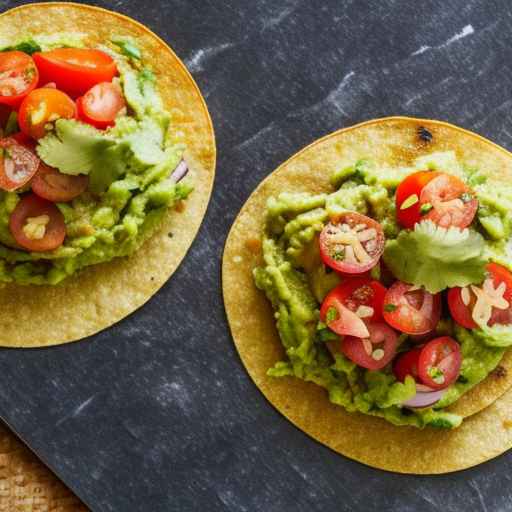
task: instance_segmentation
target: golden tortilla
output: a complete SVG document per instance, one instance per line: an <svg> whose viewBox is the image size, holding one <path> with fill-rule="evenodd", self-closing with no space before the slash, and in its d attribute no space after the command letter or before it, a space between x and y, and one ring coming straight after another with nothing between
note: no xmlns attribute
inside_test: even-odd
<svg viewBox="0 0 512 512"><path fill-rule="evenodd" d="M91 335L117 322L137 309L150 299L174 272L187 252L199 228L206 211L214 180L216 151L213 127L205 102L196 84L184 65L167 44L143 25L125 16L92 6L58 2L25 5L0 14L0 40L15 41L27 35L51 34L61 31L86 33L85 44L94 45L107 41L112 35L134 36L145 60L157 75L159 89L166 107L173 115L173 127L183 132L187 149L185 156L193 178L194 190L185 203L184 212L170 210L159 232L130 258L117 258L110 262L92 266L57 286L32 286L6 285L0 289L0 346L15 347L31 347L55 345L78 340Z"/></svg>
<svg viewBox="0 0 512 512"><path fill-rule="evenodd" d="M222 273L225 306L234 341L243 363L257 386L274 406L300 429L337 452L371 466L397 472L423 474L444 473L473 466L498 455L512 446L512 391L505 393L512 384L512 351L506 352L499 369L461 398L450 410L467 417L458 429L447 431L428 428L422 430L412 427L397 427L382 419L357 413L352 414L329 402L326 390L312 383L307 383L297 378L270 378L265 372L285 355L275 326L271 305L263 293L255 287L251 270L261 263L261 255L255 248L264 224L266 202L269 196L276 195L283 191L320 193L332 190L328 180L333 172L362 158L368 158L394 166L410 165L419 156L435 151L454 150L461 161L485 171L496 185L512 177L512 155L504 149L475 134L449 124L436 121L398 117L391 117L367 122L332 133L308 146L284 163L258 186L240 212L229 234L224 251ZM430 143L417 136L419 127L424 127L434 135Z"/></svg>

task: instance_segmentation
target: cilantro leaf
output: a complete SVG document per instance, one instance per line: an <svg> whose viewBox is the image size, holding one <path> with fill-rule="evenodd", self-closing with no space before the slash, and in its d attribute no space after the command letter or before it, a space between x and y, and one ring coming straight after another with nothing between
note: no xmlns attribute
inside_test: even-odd
<svg viewBox="0 0 512 512"><path fill-rule="evenodd" d="M72 175L85 174L90 175L90 188L95 192L100 192L104 190L120 175L125 171L126 166L124 156L125 148L113 139L106 137L103 133L88 125L71 120L60 119L55 122L56 132L50 133L40 140L37 149L38 154L44 162L51 166L59 169L63 173Z"/></svg>
<svg viewBox="0 0 512 512"><path fill-rule="evenodd" d="M483 255L485 245L483 237L473 230L466 229L462 230L454 227L446 229L438 226L429 220L416 224L414 231L405 230L400 233L396 240L391 240L387 242L383 257L386 264L393 274L399 279L405 282L424 287L431 293L436 293L448 287L463 286L482 282L484 278L486 260Z"/></svg>

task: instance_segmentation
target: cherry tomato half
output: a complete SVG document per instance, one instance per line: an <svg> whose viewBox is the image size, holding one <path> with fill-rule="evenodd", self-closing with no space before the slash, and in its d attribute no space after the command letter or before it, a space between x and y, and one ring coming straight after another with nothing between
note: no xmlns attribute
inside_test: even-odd
<svg viewBox="0 0 512 512"><path fill-rule="evenodd" d="M404 353L399 356L393 366L393 371L398 381L404 382L407 375L409 375L415 379L415 381L419 381L418 370L418 361L422 348L415 348Z"/></svg>
<svg viewBox="0 0 512 512"><path fill-rule="evenodd" d="M16 242L23 248L29 251L41 252L50 251L55 249L62 245L66 235L66 230L64 218L62 214L54 203L41 198L34 194L30 194L22 198L18 203L10 216L9 223L9 228Z"/></svg>
<svg viewBox="0 0 512 512"><path fill-rule="evenodd" d="M412 229L417 222L428 219L440 226L447 228L452 226L464 228L470 225L476 213L478 206L478 201L471 190L457 177L444 173L428 171L420 171L409 176L403 180L397 188L396 197L396 208L398 221L405 227Z"/></svg>
<svg viewBox="0 0 512 512"><path fill-rule="evenodd" d="M34 90L28 95L24 99L20 107L18 117L18 122L21 130L27 135L35 139L43 137L46 133L45 125L59 118L73 119L76 113L75 104L71 98L63 92L52 88L40 88Z"/></svg>
<svg viewBox="0 0 512 512"><path fill-rule="evenodd" d="M418 360L418 373L421 380L424 384L434 389L442 389L448 387L458 378L462 360L462 356L460 346L454 339L448 336L444 336L429 341L421 350Z"/></svg>
<svg viewBox="0 0 512 512"><path fill-rule="evenodd" d="M117 115L126 105L122 91L119 85L109 82L103 82L95 86L91 89L83 96L77 99L77 110L79 119L100 129L105 129L110 126L113 126Z"/></svg>
<svg viewBox="0 0 512 512"><path fill-rule="evenodd" d="M40 197L53 202L68 202L80 195L86 190L89 182L89 177L85 175L74 176L61 173L56 169L48 166L41 162L38 170L31 183L32 191Z"/></svg>
<svg viewBox="0 0 512 512"><path fill-rule="evenodd" d="M394 328L402 332L413 335L425 334L435 329L439 321L441 313L441 294L434 295L421 288L398 281L396 281L388 290L384 299L383 314L385 321Z"/></svg>
<svg viewBox="0 0 512 512"><path fill-rule="evenodd" d="M117 68L113 59L107 54L99 50L91 49L63 48L34 54L33 59L39 71L41 83L55 82L57 88L75 97L82 95L98 83L105 82L110 82L117 72Z"/></svg>
<svg viewBox="0 0 512 512"><path fill-rule="evenodd" d="M338 272L352 274L360 274L367 271L377 264L384 249L385 240L382 228L378 222L364 215L354 212L343 213L335 222L328 223L323 229L319 238L320 253L324 263Z"/></svg>
<svg viewBox="0 0 512 512"><path fill-rule="evenodd" d="M327 295L322 304L320 312L321 319L335 332L340 335L367 336L367 330L363 323L382 321L382 308L386 289L378 282L365 277L347 278ZM334 320L326 321L332 316L336 316Z"/></svg>
<svg viewBox="0 0 512 512"><path fill-rule="evenodd" d="M504 325L512 323L512 273L504 267L495 263L489 263L486 267L488 277L485 279L491 279L493 284L493 288L496 289L504 282L505 288L502 297L508 304L508 306L504 303L502 308L492 307L486 325L491 326L497 324L502 324ZM457 323L468 329L474 329L480 326L473 320L473 309L476 303L477 298L471 287L466 287L465 291L461 288L457 287L448 290L448 305L452 316ZM486 292L483 285L479 285L478 287L482 292ZM463 293L464 294L467 304L464 301Z"/></svg>
<svg viewBox="0 0 512 512"><path fill-rule="evenodd" d="M37 171L40 160L33 152L17 142L14 138L8 138L0 139L1 156L0 157L0 188L4 190L11 191L18 189L27 183L34 175Z"/></svg>
<svg viewBox="0 0 512 512"><path fill-rule="evenodd" d="M382 368L390 362L396 353L398 337L396 332L384 323L373 323L368 325L369 337L365 339L351 336L346 336L341 343L341 348L346 357L358 365L371 370L377 370Z"/></svg>
<svg viewBox="0 0 512 512"><path fill-rule="evenodd" d="M19 51L10 51L0 53L0 104L8 105L14 108L18 107L25 96L36 87L39 79L38 71L32 58L28 55Z"/></svg>

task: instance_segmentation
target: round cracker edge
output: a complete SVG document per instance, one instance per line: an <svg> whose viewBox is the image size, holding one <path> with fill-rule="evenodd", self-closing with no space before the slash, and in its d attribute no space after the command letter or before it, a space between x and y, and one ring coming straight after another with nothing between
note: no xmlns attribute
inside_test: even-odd
<svg viewBox="0 0 512 512"><path fill-rule="evenodd" d="M489 447L486 454L482 454L479 459L464 463L448 463L443 467L432 468L424 470L420 467L403 469L394 464L384 464L353 455L347 454L333 446L329 439L322 439L320 435L308 431L292 413L275 404L271 395L260 387L253 374L248 370L238 344L233 333L233 320L225 306L226 315L236 349L243 365L254 384L270 403L275 408L294 425L309 436L348 458L358 461L370 467L398 473L415 474L440 474L463 470L475 466L500 455L512 446L512 434L507 436L505 446ZM374 119L341 129L326 135L314 141L294 154L279 166L263 180L257 186L246 200L235 219L226 239L223 253L222 270L222 282L225 305L228 288L226 275L228 271L227 254L238 223L252 197L256 195L275 174L305 152L330 139L348 131L374 124L402 121L420 124L428 124L453 129L479 141L493 149L497 149L507 157L512 156L509 151L480 135L447 122L402 116L392 116L383 118ZM512 401L512 393L503 391L479 414L475 414L464 421L465 429L470 428L471 424L484 422L483 428L487 418L496 425L501 421L503 429L507 430L512 426L512 420L503 418L503 411L501 420L493 409L499 409L503 403L508 404ZM362 415L367 421L384 422L382 419ZM463 431L462 426L457 429L447 432L456 434ZM406 431L408 427L397 427L390 425L393 429ZM413 429L419 432L424 432L432 429L423 430ZM441 433L447 435L446 431Z"/></svg>

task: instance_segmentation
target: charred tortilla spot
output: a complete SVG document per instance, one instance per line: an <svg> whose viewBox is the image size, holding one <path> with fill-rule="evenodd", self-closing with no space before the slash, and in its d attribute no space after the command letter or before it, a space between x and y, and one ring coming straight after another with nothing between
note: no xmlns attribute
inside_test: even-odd
<svg viewBox="0 0 512 512"><path fill-rule="evenodd" d="M433 137L432 133L422 126L420 126L417 130L417 132L419 139L423 141L428 143L432 142L433 138Z"/></svg>
<svg viewBox="0 0 512 512"><path fill-rule="evenodd" d="M506 368L500 365L498 365L494 371L493 373L496 377L501 378L503 378L507 376L507 372Z"/></svg>

